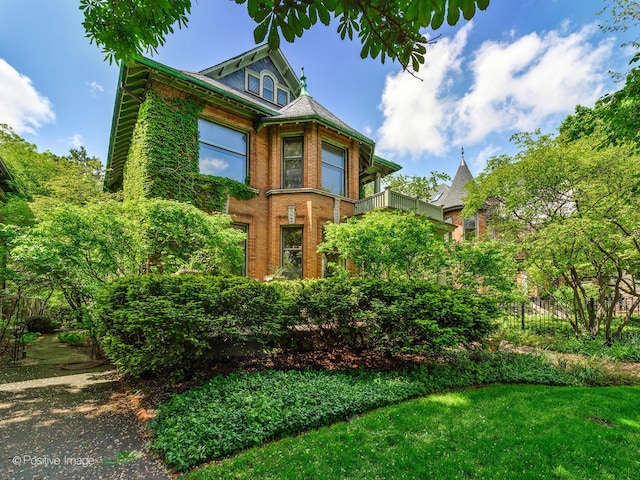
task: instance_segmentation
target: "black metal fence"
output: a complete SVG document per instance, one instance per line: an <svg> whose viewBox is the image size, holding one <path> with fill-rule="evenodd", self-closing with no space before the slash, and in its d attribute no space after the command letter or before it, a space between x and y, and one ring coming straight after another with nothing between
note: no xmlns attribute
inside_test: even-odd
<svg viewBox="0 0 640 480"><path fill-rule="evenodd" d="M574 331L571 322L575 322L576 315L572 303L563 302L553 298L545 299L537 297L531 297L528 301L503 304L501 308L505 325L512 328L518 328L524 330L533 330L541 333L545 332L552 333L569 333ZM633 307L634 298L625 298L613 303L614 327L622 322ZM630 326L640 327L640 312L636 308L631 318ZM594 308L599 304L593 299L589 300ZM613 304L607 303L603 307L610 308Z"/></svg>

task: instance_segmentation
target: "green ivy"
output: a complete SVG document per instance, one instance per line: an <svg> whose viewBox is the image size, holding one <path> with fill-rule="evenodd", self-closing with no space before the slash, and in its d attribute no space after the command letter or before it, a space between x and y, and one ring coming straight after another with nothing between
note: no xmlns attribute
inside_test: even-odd
<svg viewBox="0 0 640 480"><path fill-rule="evenodd" d="M251 199L257 192L247 185L227 178L199 174L198 117L203 108L202 104L193 99L176 98L172 99L163 98L157 91L149 90L140 110L124 172L123 188L125 200L138 200L151 197L171 199L192 204L205 211L222 211L229 195L239 199Z"/></svg>

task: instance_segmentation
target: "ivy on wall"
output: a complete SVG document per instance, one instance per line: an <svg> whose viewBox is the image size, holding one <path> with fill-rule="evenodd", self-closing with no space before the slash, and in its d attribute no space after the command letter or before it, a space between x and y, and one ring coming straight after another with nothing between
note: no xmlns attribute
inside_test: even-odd
<svg viewBox="0 0 640 480"><path fill-rule="evenodd" d="M257 193L247 185L231 179L199 174L199 152L197 119L203 108L202 104L193 99L163 98L157 91L149 90L143 103L140 108L127 162L124 171L123 185L124 199L129 200L138 200L149 197L171 199L192 204L205 211L222 211L229 195L240 199L250 199Z"/></svg>

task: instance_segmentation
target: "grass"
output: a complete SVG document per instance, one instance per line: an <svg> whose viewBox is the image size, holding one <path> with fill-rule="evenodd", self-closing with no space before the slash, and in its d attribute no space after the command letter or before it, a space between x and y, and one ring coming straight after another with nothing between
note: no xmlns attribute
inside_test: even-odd
<svg viewBox="0 0 640 480"><path fill-rule="evenodd" d="M416 478L453 479L593 479L614 480L637 479L640 468L640 409L638 402L640 387L601 387L597 388L530 386L498 386L434 395L383 408L345 422L242 452L236 456L183 475L184 480L213 479L412 479Z"/></svg>
<svg viewBox="0 0 640 480"><path fill-rule="evenodd" d="M216 377L202 386L176 396L160 407L153 423L154 433L151 446L162 455L167 463L181 470L224 457L271 440L293 435L349 418L373 409L431 393L482 384L503 383L525 383L551 385L606 385L621 384L628 380L610 373L594 364L571 366L556 366L543 356L499 352L495 353L478 351L470 353L458 352L410 371L381 373L357 371L341 372L319 371L256 371Z"/></svg>

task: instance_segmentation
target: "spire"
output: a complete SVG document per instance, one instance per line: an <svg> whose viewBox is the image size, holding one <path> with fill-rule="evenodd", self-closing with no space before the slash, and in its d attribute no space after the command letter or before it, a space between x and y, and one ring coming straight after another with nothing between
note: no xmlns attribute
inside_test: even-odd
<svg viewBox="0 0 640 480"><path fill-rule="evenodd" d="M309 94L307 90L306 76L304 74L304 67L301 68L301 74L300 81L301 89L300 93L301 97L302 95L309 96Z"/></svg>
<svg viewBox="0 0 640 480"><path fill-rule="evenodd" d="M465 159L464 156L464 147L461 147L461 161L460 165L466 165Z"/></svg>

